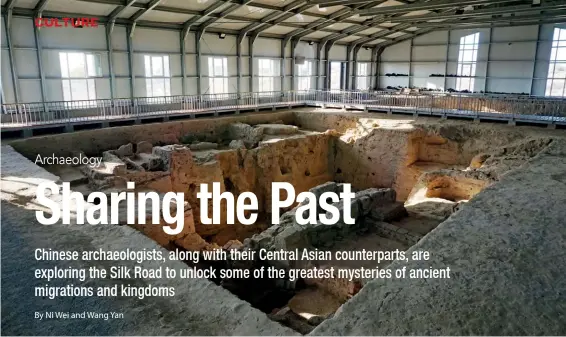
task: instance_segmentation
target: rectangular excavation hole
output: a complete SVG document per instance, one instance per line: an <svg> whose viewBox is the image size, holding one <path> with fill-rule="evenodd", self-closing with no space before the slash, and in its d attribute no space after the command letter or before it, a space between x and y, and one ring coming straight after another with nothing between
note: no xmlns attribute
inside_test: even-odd
<svg viewBox="0 0 566 337"><path fill-rule="evenodd" d="M269 132L284 131L292 134L268 134L262 139L238 139L227 137L221 130L209 131L187 139L181 147L196 146L191 152L180 155L179 167L198 167L197 179L183 186L183 192L195 193L197 184L205 180L222 182L225 189L236 194L245 191L268 194L262 187L282 177L296 179L289 181L307 190L318 189L324 182L341 180L355 185L390 186L376 183L373 179L386 171L383 163L394 165L385 154L396 154L397 135L391 130L374 140L374 144L385 144L384 148L372 153L351 152L340 162L324 142L333 143L337 138L314 139L322 134L314 135L303 143L297 139L307 134L305 130L295 131L288 124L284 128L274 120ZM455 146L441 137L423 137L414 139L416 147L408 150L412 164L402 163L390 170L415 169L414 176L401 176L411 185L400 200L412 201L410 205L399 201L388 189L375 191L369 188L359 189L359 204L364 210L362 218L346 231L328 225L307 235L309 244L285 249L306 248L333 252L361 250L406 251L454 212L462 202L470 199L484 187L468 182L457 188L450 183L437 185L423 183L422 200L418 202L406 196L420 176L429 171L456 170L451 160L460 156L463 146ZM264 279L256 280L212 280L267 314L272 318L302 333L308 333L359 291L367 281L363 279L348 280L343 278L330 280L302 278L296 281ZM268 231L273 230L268 214L261 214L257 229L235 226L218 228L213 230L196 227L194 231L181 239L172 239L139 229L160 244L168 248L201 251L220 248L228 250L242 247L256 251L264 244L270 245L278 240L261 238L272 234ZM154 188L167 186L165 167L151 164L156 144L139 143L125 144L116 149L107 150L119 158L127 157L131 162L123 164L128 174L142 173L151 177L150 182ZM376 267L372 263L330 260L316 262L317 267L339 266L345 268ZM268 153L263 153L264 163L247 172L251 160L257 160L258 141L264 141L260 149L273 149ZM257 131L256 127L240 123L238 130L247 137ZM270 180L246 177L255 169L265 175L268 171ZM359 178L351 171L362 169L365 164L373 170ZM364 197L379 198L383 202L368 205ZM363 134L358 141L361 149L371 134ZM253 270L263 266L257 261L243 267ZM95 182L101 190L108 188L104 179ZM304 309L311 303L325 303L318 308ZM212 263L214 268L226 267L229 262ZM84 181L78 176L74 185L81 189ZM204 172L217 172L215 174L202 179ZM294 124L308 124L305 120L298 119ZM312 165L321 160L335 161ZM374 151L375 147L368 146L363 150ZM289 146L282 146L288 135ZM193 217L197 213L192 199ZM112 176L101 171L100 177ZM379 267L387 268L388 262ZM405 144L403 137L398 143ZM320 167L327 171L321 174ZM447 133L459 131L449 129ZM302 148L304 152L293 152ZM169 145L164 141L160 145Z"/></svg>

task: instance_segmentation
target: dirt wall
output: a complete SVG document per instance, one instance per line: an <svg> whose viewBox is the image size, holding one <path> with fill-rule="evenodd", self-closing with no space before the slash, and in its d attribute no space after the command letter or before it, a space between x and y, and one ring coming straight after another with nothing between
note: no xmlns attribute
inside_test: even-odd
<svg viewBox="0 0 566 337"><path fill-rule="evenodd" d="M470 165L473 158L481 153L488 153L526 139L538 139L566 136L562 130L551 130L533 127L521 127L487 123L478 124L467 121L445 120L434 118L402 116L373 113L344 112L328 109L316 109L310 108L294 112L296 124L302 127L319 131L334 129L338 134L333 143L331 149L335 180L352 183L356 187L362 189L373 187L393 187L397 193L398 200L405 200L416 182L423 173L437 170L454 168L463 169ZM515 161L512 165L521 165L525 160Z"/></svg>
<svg viewBox="0 0 566 337"><path fill-rule="evenodd" d="M70 156L74 151L81 150L87 155L94 156L106 150L113 149L127 143L136 143L143 140L148 141L155 145L162 144L172 144L180 142L180 138L192 133L208 133L211 137L218 136L222 127L237 122L247 123L253 125L267 123L280 120L286 123L293 123L293 114L289 111L281 111L279 112L255 113L238 115L226 117L204 118L129 126L107 128L94 130L88 130L56 135L41 136L9 142L11 146L29 159L35 159L38 154L45 156Z"/></svg>
<svg viewBox="0 0 566 337"><path fill-rule="evenodd" d="M209 193L213 188L213 183L220 183L222 192L229 191L237 198L242 192L252 192L258 197L259 215L258 227L269 223L272 204L271 191L272 182L288 182L293 185L297 194L333 179L328 158L329 141L330 135L310 132L306 134L300 134L285 138L275 139L260 143L258 147L250 149L244 148L193 152L184 146L174 145L154 148L154 153L158 153L167 163L167 177L158 184L153 181L145 186L157 189L161 192L173 191L185 193L185 198L193 208L196 232L205 237L211 237L211 241L223 244L229 240L237 238L242 240L255 230L252 226L227 226L227 210L225 201L221 203L221 225L202 225L200 214L201 209L197 195L202 184L207 184ZM212 202L208 204L208 216L212 217Z"/></svg>

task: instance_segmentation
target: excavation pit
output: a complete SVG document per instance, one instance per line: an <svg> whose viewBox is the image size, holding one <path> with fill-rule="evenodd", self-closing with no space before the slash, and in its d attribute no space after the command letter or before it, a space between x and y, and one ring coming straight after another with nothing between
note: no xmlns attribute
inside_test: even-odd
<svg viewBox="0 0 566 337"><path fill-rule="evenodd" d="M304 110L224 118L122 127L119 131L105 129L33 138L12 142L12 146L33 162L38 154L68 156L78 154L102 158L103 166L95 168L76 166L44 166L47 171L71 184L72 189L86 193L97 191L108 193L125 190L127 181L135 181L137 191L184 192L186 197L184 210L185 230L178 235L170 236L151 226L141 224L132 226L166 248L190 251L282 249L317 249L334 253L340 251L406 251L431 234L443 222L463 208L486 188L499 181L508 172L519 168L563 135L549 130L511 128L506 126L405 119L381 118L366 114L354 115ZM286 279L209 279L278 322L302 333L308 333L334 314L339 307L355 296L372 279L356 278L301 278L293 283ZM271 182L290 182L298 193L350 183L357 192L356 206L359 210L355 226L313 226L302 228L293 223L292 206L282 216L281 226L271 224ZM219 182L222 190L238 195L247 191L256 193L259 200L259 216L256 225L226 224L225 204L221 213L222 225L205 225L199 219L200 207L196 198L200 184ZM391 262L331 260L295 265L286 261L275 261L271 264L258 261L228 261L194 265L190 260L185 263L198 268L246 268L251 271L272 265L282 268L386 268ZM17 199L21 205L29 200Z"/></svg>

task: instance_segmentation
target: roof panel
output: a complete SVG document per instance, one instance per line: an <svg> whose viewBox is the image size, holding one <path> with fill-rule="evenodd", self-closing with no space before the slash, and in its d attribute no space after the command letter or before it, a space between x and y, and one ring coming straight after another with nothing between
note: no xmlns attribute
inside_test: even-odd
<svg viewBox="0 0 566 337"><path fill-rule="evenodd" d="M263 31L266 33L276 34L280 34L283 35L288 33L297 29L298 28L279 26L273 26Z"/></svg>
<svg viewBox="0 0 566 337"><path fill-rule="evenodd" d="M210 19L212 18L209 17L201 17L192 25L198 25L205 22Z"/></svg>
<svg viewBox="0 0 566 337"><path fill-rule="evenodd" d="M257 3L275 6L282 7L294 1L295 0L254 0L255 3Z"/></svg>
<svg viewBox="0 0 566 337"><path fill-rule="evenodd" d="M297 14L285 20L284 22L290 23L303 24L307 24L311 22L313 22L319 19L319 18L302 14Z"/></svg>
<svg viewBox="0 0 566 337"><path fill-rule="evenodd" d="M354 24L346 23L338 22L340 23L335 23L327 27L328 28L333 30L340 31L352 26Z"/></svg>
<svg viewBox="0 0 566 337"><path fill-rule="evenodd" d="M130 7L129 8L125 8L120 14L118 17L118 18L122 18L126 19L129 18L135 14L141 8Z"/></svg>
<svg viewBox="0 0 566 337"><path fill-rule="evenodd" d="M178 23L183 23L192 17L192 15L173 13L154 10L147 12L143 15L142 19L145 20L157 22Z"/></svg>
<svg viewBox="0 0 566 337"><path fill-rule="evenodd" d="M116 6L82 1L70 0L58 0L49 2L44 10L69 13L80 13L92 15L105 16L109 15L113 11ZM17 3L18 8L20 5L20 0Z"/></svg>
<svg viewBox="0 0 566 337"><path fill-rule="evenodd" d="M306 11L306 13L313 13L317 14L328 15L345 8L344 6L334 6L321 8L317 5L313 7Z"/></svg>
<svg viewBox="0 0 566 337"><path fill-rule="evenodd" d="M369 18L367 17L363 17L357 14L354 15L348 18L348 20L356 21L358 22L362 22Z"/></svg>
<svg viewBox="0 0 566 337"><path fill-rule="evenodd" d="M391 27L398 25L400 23L383 22L385 23L381 23L379 26L388 28Z"/></svg>
<svg viewBox="0 0 566 337"><path fill-rule="evenodd" d="M236 10L230 13L230 15L250 18L259 19L263 18L268 15L272 13L273 11L267 9L251 6L253 5L246 5L242 6Z"/></svg>
<svg viewBox="0 0 566 337"><path fill-rule="evenodd" d="M376 39L378 40L374 40L367 43L369 45L375 45L386 41L388 40L380 39Z"/></svg>
<svg viewBox="0 0 566 337"><path fill-rule="evenodd" d="M218 22L210 25L211 28L217 28L235 30L239 30L244 28L250 24L249 22L226 20L223 19Z"/></svg>
<svg viewBox="0 0 566 337"><path fill-rule="evenodd" d="M160 4L166 6L194 10L202 11L206 9L216 2L216 0L165 0ZM142 2L139 0L135 1L138 2Z"/></svg>
<svg viewBox="0 0 566 337"><path fill-rule="evenodd" d="M345 42L350 42L360 39L360 38L361 37L353 35L355 36L347 36L338 40L338 41Z"/></svg>
<svg viewBox="0 0 566 337"><path fill-rule="evenodd" d="M40 0L21 0L17 1L15 6L17 7L26 8L34 8L39 1ZM2 2L2 5L4 5L7 0Z"/></svg>
<svg viewBox="0 0 566 337"><path fill-rule="evenodd" d="M382 30L383 29L377 28L369 28L367 29L360 32L360 33L364 34L369 35L376 33Z"/></svg>
<svg viewBox="0 0 566 337"><path fill-rule="evenodd" d="M393 0L389 0L385 2L378 5L372 8L386 7L393 6L397 6L404 5L404 3L397 1Z"/></svg>
<svg viewBox="0 0 566 337"><path fill-rule="evenodd" d="M401 16L408 16L423 15L428 14L433 12L426 10L420 10L418 11L414 11L407 13Z"/></svg>
<svg viewBox="0 0 566 337"><path fill-rule="evenodd" d="M305 38L317 39L326 37L327 36L333 34L329 32L320 31L316 31L316 32L311 33L305 36Z"/></svg>
<svg viewBox="0 0 566 337"><path fill-rule="evenodd" d="M405 35L407 34L404 32L396 32L394 33L393 33L387 36L386 37L390 39L398 37Z"/></svg>

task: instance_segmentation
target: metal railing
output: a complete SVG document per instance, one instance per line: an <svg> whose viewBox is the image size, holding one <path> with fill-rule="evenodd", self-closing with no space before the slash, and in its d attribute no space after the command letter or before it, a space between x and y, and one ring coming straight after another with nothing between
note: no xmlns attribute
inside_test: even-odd
<svg viewBox="0 0 566 337"><path fill-rule="evenodd" d="M215 94L184 96L148 97L117 99L104 99L66 102L15 103L2 105L1 126L5 128L55 124L71 124L92 121L106 121L152 117L164 117L185 114L193 115L212 112L248 110L286 106L310 105L396 112L425 115L462 116L474 118L491 118L511 120L530 120L551 123L566 124L566 100L542 97L468 94L454 93L395 93L383 91L369 92L347 91L327 91L310 90L297 91Z"/></svg>

